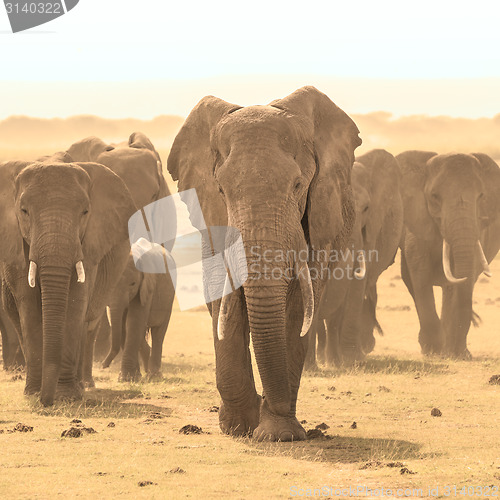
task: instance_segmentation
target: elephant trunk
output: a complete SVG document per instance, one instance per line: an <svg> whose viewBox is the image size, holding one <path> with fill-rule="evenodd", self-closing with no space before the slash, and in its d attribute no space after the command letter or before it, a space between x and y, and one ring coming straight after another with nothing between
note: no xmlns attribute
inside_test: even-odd
<svg viewBox="0 0 500 500"><path fill-rule="evenodd" d="M314 315L314 302L312 284L307 261L307 246L302 231L296 231L297 237L286 237L275 231L266 231L259 239L254 232L242 230L242 235L245 246L249 273L248 278L243 287L246 301L250 330L257 364L262 382L265 399L271 411L276 414L286 416L291 410L291 389L288 376L286 313L287 294L288 294L293 271L300 283L304 311L300 332L303 336L309 329ZM294 234L293 227L288 234Z"/></svg>
<svg viewBox="0 0 500 500"><path fill-rule="evenodd" d="M42 306L43 343L42 370L41 401L44 406L52 405L55 398L62 360L69 290L72 268L58 265L40 265L40 279Z"/></svg>
<svg viewBox="0 0 500 500"><path fill-rule="evenodd" d="M288 414L291 408L291 396L288 378L288 371L285 324L286 298L288 283L283 279L273 279L272 272L276 276L280 275L285 276L286 266L276 266L272 265L270 270L263 270L259 277L253 277L251 271L244 287L251 336L258 368L262 383L265 398L272 412L284 416ZM256 262L249 262L250 270Z"/></svg>
<svg viewBox="0 0 500 500"><path fill-rule="evenodd" d="M35 262L34 266L30 265L29 281L33 278L33 270L39 274L41 292L43 344L42 361L41 402L46 406L52 405L54 401L62 365L65 342L66 324L70 284L72 276L75 271L80 282L84 281L84 274L81 245L76 236L71 234L71 222L66 220L60 220L60 231L55 233L51 225L55 215L51 212L43 217L39 226L38 237L33 238L33 243L30 249L30 262ZM65 376L69 376L70 370L66 373Z"/></svg>

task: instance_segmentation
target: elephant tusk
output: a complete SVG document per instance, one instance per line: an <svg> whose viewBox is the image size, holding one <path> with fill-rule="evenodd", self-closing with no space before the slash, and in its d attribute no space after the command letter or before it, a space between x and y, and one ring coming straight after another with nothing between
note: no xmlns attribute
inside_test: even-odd
<svg viewBox="0 0 500 500"><path fill-rule="evenodd" d="M77 280L78 283L84 283L85 281L85 272L84 267L82 261L78 261L76 264L76 270L78 279Z"/></svg>
<svg viewBox="0 0 500 500"><path fill-rule="evenodd" d="M359 265L360 263L360 268L354 272L356 279L361 280L366 276L366 263L363 250L362 250L357 253L361 256L361 257L360 261L358 258Z"/></svg>
<svg viewBox="0 0 500 500"><path fill-rule="evenodd" d="M30 261L28 277L28 281L30 288L34 288L36 283L37 265L34 261Z"/></svg>
<svg viewBox="0 0 500 500"><path fill-rule="evenodd" d="M302 337L307 334L312 323L314 314L314 299L312 283L310 272L307 263L303 263L297 274L300 284L302 295L304 310L304 317L300 335Z"/></svg>
<svg viewBox="0 0 500 500"><path fill-rule="evenodd" d="M225 336L225 332L227 301L230 294L232 290L228 274L227 273L224 285L223 294L219 311L217 326L217 334L219 341L223 340Z"/></svg>
<svg viewBox="0 0 500 500"><path fill-rule="evenodd" d="M466 280L466 277L462 278L455 278L451 272L450 259L450 246L444 238L443 243L443 269L446 279L451 283L460 283Z"/></svg>
<svg viewBox="0 0 500 500"><path fill-rule="evenodd" d="M479 253L479 255L483 271L484 274L488 277L492 277L492 274L490 269L481 244L479 240L477 242Z"/></svg>

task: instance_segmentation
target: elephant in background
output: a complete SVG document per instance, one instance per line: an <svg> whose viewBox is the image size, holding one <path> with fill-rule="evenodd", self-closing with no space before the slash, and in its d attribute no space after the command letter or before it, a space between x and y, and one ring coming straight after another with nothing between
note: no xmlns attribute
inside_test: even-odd
<svg viewBox="0 0 500 500"><path fill-rule="evenodd" d="M70 146L66 153L72 161L90 161L104 165L110 169L124 181L130 192L137 208L141 208L159 199L171 195L162 172L162 166L160 157L149 138L140 132L135 132L130 135L129 140L116 145L107 144L97 137L84 138ZM87 342L85 365L85 378L87 385L93 386L92 369L96 331L90 331ZM171 308L172 304L169 295L164 298L166 308ZM118 331L111 337L121 335L121 325L117 325ZM126 355L131 356L130 350L134 344L130 344ZM128 378L132 375L127 371L124 375ZM128 269L129 274L135 271ZM134 333L134 338L140 333ZM129 267L134 265L129 262ZM102 322L107 320L103 317Z"/></svg>
<svg viewBox="0 0 500 500"><path fill-rule="evenodd" d="M467 359L471 357L467 347L467 336L473 316L472 301L474 284L481 273L490 274L488 264L496 255L500 247L500 167L486 154L441 154L419 151L408 151L396 156L402 170L402 194L404 206L405 235L402 244L402 277L415 302L420 324L419 341L423 354L442 354L452 357ZM433 286L440 286L443 292L441 320L437 315L433 290Z"/></svg>
<svg viewBox="0 0 500 500"><path fill-rule="evenodd" d="M400 193L401 172L396 160L391 154L384 150L373 150L357 158L352 169L352 187L355 199L356 219L351 237L351 246L341 259L334 273L326 285L311 329L306 364L307 368L316 367L316 334L318 338L318 361L325 361L329 364L351 364L364 359L366 355L373 350L375 343L373 332L374 328L381 330L376 318L377 290L377 281L381 273L392 264L400 242L403 226L403 205Z"/></svg>
<svg viewBox="0 0 500 500"><path fill-rule="evenodd" d="M257 440L286 441L305 439L306 433L296 417L296 402L307 345L307 333L325 281L329 265L320 250L343 248L352 229L354 212L350 178L355 149L362 143L355 123L325 95L313 87L304 87L284 98L263 106L240 107L212 96L204 97L191 112L174 141L167 163L168 169L174 180L179 180L179 192L192 188L196 190L208 231L214 226L231 226L238 229L244 245L248 267L248 278L242 287L207 305L212 316L216 362L216 382L222 401L219 413L219 423L223 432L234 435L252 434ZM249 347L250 334L263 387L263 399L256 393ZM207 242L204 257L212 255L212 250Z"/></svg>
<svg viewBox="0 0 500 500"><path fill-rule="evenodd" d="M25 362L21 346L19 340L19 335L5 310L0 303L0 328L2 343L2 357L4 370L16 370L25 367Z"/></svg>
<svg viewBox="0 0 500 500"><path fill-rule="evenodd" d="M52 405L56 397L82 397L82 347L87 327L97 324L109 300L109 293L115 286L125 267L130 249L127 222L136 209L131 196L124 182L108 168L94 163L60 163L69 159L65 153L37 162L13 161L0 164L0 211L3 217L0 227L0 252L3 304L17 330L22 332L22 343L27 369L25 394L39 393L43 405Z"/></svg>
<svg viewBox="0 0 500 500"><path fill-rule="evenodd" d="M109 312L112 328L112 346L103 364L103 368L107 368L118 353L124 339L124 350L121 362L120 380L125 381L138 380L141 376L138 355L140 353L149 378L161 378L162 345L169 322L175 293L173 284L169 274L152 274L140 272L136 269L133 258L129 257L129 262L117 287L113 294L109 307ZM149 358L149 347L144 338L149 329L152 343L151 354Z"/></svg>

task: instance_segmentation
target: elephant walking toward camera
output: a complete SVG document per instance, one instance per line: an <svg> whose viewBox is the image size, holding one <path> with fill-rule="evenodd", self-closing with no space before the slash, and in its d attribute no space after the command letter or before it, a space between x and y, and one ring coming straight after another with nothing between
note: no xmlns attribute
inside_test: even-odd
<svg viewBox="0 0 500 500"><path fill-rule="evenodd" d="M116 145L108 144L96 137L89 137L76 142L66 151L73 161L90 161L102 164L109 168L123 180L130 192L137 208L140 209L154 201L171 195L162 172L162 166L160 157L149 138L140 132L133 132L127 141ZM133 377L137 367L131 368L131 359L137 358L139 352L132 353L132 349L138 348L139 344L132 340L141 335L143 332L133 332L132 338L124 343L127 347L126 354L122 363L122 376L127 379ZM92 367L95 339L97 331L91 330L88 337L86 348L85 371L84 375L87 385L93 386ZM113 344L109 353L113 359L117 352L116 339L121 336L122 322L116 322L118 315L112 314L115 320L117 330L111 333ZM159 302L164 301L165 310L171 311L173 297L166 295L158 298ZM140 271L131 268L135 265L129 260L127 276L134 275ZM145 281L145 276L133 280L140 282ZM119 290L117 295L121 297L126 291ZM154 363L156 363L157 352L155 348ZM128 281L122 284L128 289ZM160 367L155 365L155 369L159 371ZM165 279L171 279L168 275ZM107 320L103 317L102 322Z"/></svg>
<svg viewBox="0 0 500 500"><path fill-rule="evenodd" d="M120 377L122 381L138 380L141 376L139 364L139 353L141 353L149 378L155 379L161 377L161 365L163 341L169 324L174 296L174 287L169 274L152 274L140 272L136 269L132 256L117 287L113 294L109 307L109 312L112 328L112 343L110 351L103 363L103 368L107 368L119 352L122 343L124 340L124 350L121 363L121 372ZM148 329L151 334L151 354L149 357L149 347L144 339Z"/></svg>
<svg viewBox="0 0 500 500"><path fill-rule="evenodd" d="M37 163L16 161L0 164L0 212L3 218L0 227L0 252L3 304L18 331L22 332L22 344L27 370L25 394L39 393L42 404L51 405L57 397L80 397L82 392L82 344L87 326L98 322L109 299L109 293L115 286L126 264L130 249L127 222L136 209L131 196L122 180L108 168L94 163L60 163L68 160L67 155L61 154Z"/></svg>
<svg viewBox="0 0 500 500"><path fill-rule="evenodd" d="M220 428L226 433L236 435L251 433L258 440L286 441L305 439L305 432L296 417L296 402L307 345L307 333L325 281L329 264L320 250L343 248L352 228L354 212L350 180L355 148L361 144L355 123L325 95L312 87L304 87L284 98L263 106L241 107L211 96L203 98L191 112L172 145L167 167L174 180L179 180L179 191L195 188L208 230L213 226L230 226L238 228L245 250L249 276L242 287L208 305L213 322L217 386L222 399L219 415ZM254 383L249 345L251 335L263 389L263 399L257 394ZM212 256L209 248L205 255Z"/></svg>
<svg viewBox="0 0 500 500"><path fill-rule="evenodd" d="M348 364L363 360L367 354L373 350L375 343L373 332L375 328L380 329L376 317L377 294L376 285L380 274L392 264L400 242L403 225L403 205L400 193L401 172L396 160L391 154L383 150L373 150L357 158L352 171L352 187L355 199L356 219L351 237L351 245L340 261L331 278L326 285L310 333L310 341L306 362L307 368L313 368L316 364L316 335L318 340L318 359L327 363Z"/></svg>
<svg viewBox="0 0 500 500"><path fill-rule="evenodd" d="M404 205L405 236L402 245L402 277L415 302L420 324L419 341L423 354L435 353L465 359L471 358L467 346L467 336L473 316L472 299L474 285L481 272L491 276L488 265L500 249L500 167L486 154L440 154L418 151L408 151L396 157L402 169L402 194ZM433 286L441 286L443 291L441 320L437 315L433 290Z"/></svg>

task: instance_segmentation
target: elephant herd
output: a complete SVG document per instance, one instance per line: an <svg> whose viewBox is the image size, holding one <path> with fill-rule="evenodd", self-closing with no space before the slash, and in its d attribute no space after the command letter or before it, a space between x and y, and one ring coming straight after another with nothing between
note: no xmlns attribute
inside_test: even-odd
<svg viewBox="0 0 500 500"><path fill-rule="evenodd" d="M474 284L481 273L490 274L488 265L500 248L500 167L485 154L441 154L411 150L394 157L385 150L375 150L355 158L354 151L361 143L358 129L352 119L315 87L305 87L263 106L241 107L208 95L190 113L172 145L166 168L180 191L195 189L209 235L212 227L229 226L238 229L245 251L248 274L243 286L208 304L213 326L217 387L222 400L218 419L223 432L233 435L252 434L256 440L287 441L305 439L306 433L296 417L296 403L303 367L314 367L318 361L346 365L362 361L375 346L377 280L401 248L402 277L415 303L420 324L419 341L423 353L469 358L466 339L474 314L471 303ZM94 137L75 143L65 151L35 161L10 161L0 165L0 267L2 305L0 319L4 365L26 362L26 394L39 394L42 405L53 405L55 398L80 398L85 386L93 386L92 371L95 336L109 316L111 327L111 347L103 366L108 366L123 345L121 379L130 380L140 376L139 352L151 377L161 376L162 345L172 309L175 288L168 274L140 273L132 259L127 222L138 209L169 195L159 155L147 137L135 132L125 144L109 145ZM251 340L263 389L262 396L257 393L252 369ZM441 319L436 313L433 285L444 289ZM151 349L144 338L151 331Z"/></svg>

